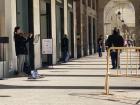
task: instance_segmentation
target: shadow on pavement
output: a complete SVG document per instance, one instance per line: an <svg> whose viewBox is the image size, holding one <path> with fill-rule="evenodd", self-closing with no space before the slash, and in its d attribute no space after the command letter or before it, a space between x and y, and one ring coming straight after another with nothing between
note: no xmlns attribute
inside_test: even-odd
<svg viewBox="0 0 140 105"><path fill-rule="evenodd" d="M0 89L104 89L104 86L25 86L11 85L4 85L0 84ZM120 89L133 90L140 90L140 87L134 87L130 86L132 87L124 86L111 86L110 89L115 89L116 90Z"/></svg>

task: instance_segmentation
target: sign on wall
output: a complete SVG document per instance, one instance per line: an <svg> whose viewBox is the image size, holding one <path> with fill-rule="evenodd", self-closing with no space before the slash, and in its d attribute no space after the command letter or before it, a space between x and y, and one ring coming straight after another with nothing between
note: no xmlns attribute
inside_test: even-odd
<svg viewBox="0 0 140 105"><path fill-rule="evenodd" d="M52 39L42 39L42 54L52 54L53 52L52 43Z"/></svg>

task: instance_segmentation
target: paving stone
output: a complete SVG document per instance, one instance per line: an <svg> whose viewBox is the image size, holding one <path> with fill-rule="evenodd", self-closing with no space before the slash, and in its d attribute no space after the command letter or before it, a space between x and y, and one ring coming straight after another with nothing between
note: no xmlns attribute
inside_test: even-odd
<svg viewBox="0 0 140 105"><path fill-rule="evenodd" d="M48 68L50 69L40 70L39 69L39 73L44 75L46 77L36 80L28 80L27 77L15 78L6 79L2 81L0 81L0 105L135 105L140 99L140 78L138 77L110 77L109 81L110 87L110 94L112 95L104 95L105 90L104 89L105 82L106 66L106 58L105 53L102 58L98 58L98 56L97 55L85 57L80 59L71 61L65 64L57 65L52 68L54 69ZM115 74L117 71L115 70L110 72Z"/></svg>

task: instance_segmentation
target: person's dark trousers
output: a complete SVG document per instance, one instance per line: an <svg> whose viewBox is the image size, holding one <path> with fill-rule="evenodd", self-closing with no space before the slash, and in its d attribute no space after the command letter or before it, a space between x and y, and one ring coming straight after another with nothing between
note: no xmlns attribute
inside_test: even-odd
<svg viewBox="0 0 140 105"><path fill-rule="evenodd" d="M112 66L113 69L117 68L117 52L111 52L111 56Z"/></svg>
<svg viewBox="0 0 140 105"><path fill-rule="evenodd" d="M98 51L99 58L100 57L102 57L102 50L99 46Z"/></svg>
<svg viewBox="0 0 140 105"><path fill-rule="evenodd" d="M67 56L67 51L63 51L62 54L63 52L62 57L63 55L62 60L63 62L67 62L65 60Z"/></svg>

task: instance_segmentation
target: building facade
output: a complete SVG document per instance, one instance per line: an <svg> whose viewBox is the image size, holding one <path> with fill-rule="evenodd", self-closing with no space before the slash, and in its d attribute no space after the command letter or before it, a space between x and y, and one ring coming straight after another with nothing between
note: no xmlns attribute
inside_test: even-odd
<svg viewBox="0 0 140 105"><path fill-rule="evenodd" d="M33 33L35 38L38 36L40 36L36 43L34 40L33 40L28 43L28 49L29 53L28 58L30 65L32 65L32 69L36 69L45 66L53 64L57 64L61 60L62 56L61 45L62 38L66 35L68 36L69 40L69 51L72 59L77 59L77 58L93 54L96 52L97 26L96 0L1 0L0 3L0 37L4 36L9 38L9 43L5 45L4 51L5 55L4 57L3 54L2 45L0 45L0 63L3 59L5 62L5 74L8 74L10 70L11 71L16 70L17 66L17 60L15 52L14 34L13 34L15 26L20 26L24 32L31 33ZM47 54L49 55L42 54L42 50L43 46L42 45L43 39L52 39L52 54ZM0 74L4 74L2 72L2 66L0 66Z"/></svg>
<svg viewBox="0 0 140 105"><path fill-rule="evenodd" d="M84 56L90 55L95 53L96 52L97 32L96 26L98 25L96 24L97 20L96 5L96 2L97 4L96 0L76 0L76 24L77 22L76 26L77 32L76 30L77 38L77 56L78 58Z"/></svg>

